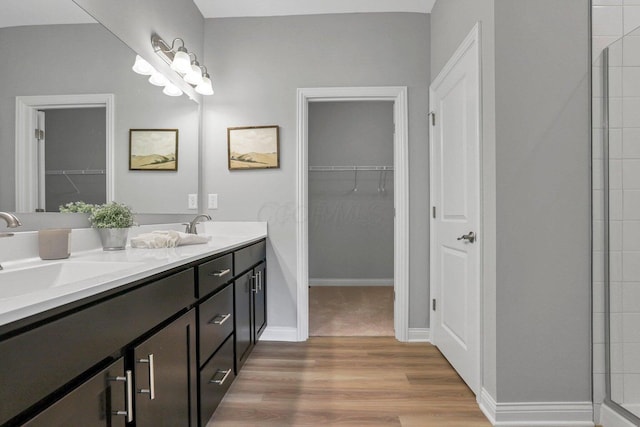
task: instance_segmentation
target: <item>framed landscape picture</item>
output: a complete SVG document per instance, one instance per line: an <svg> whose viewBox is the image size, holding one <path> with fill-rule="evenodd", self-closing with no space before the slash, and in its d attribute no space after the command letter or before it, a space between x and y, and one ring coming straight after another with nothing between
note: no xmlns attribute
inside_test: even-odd
<svg viewBox="0 0 640 427"><path fill-rule="evenodd" d="M129 170L177 171L178 161L178 129L130 129L130 143Z"/></svg>
<svg viewBox="0 0 640 427"><path fill-rule="evenodd" d="M234 127L227 129L228 149L228 168L231 170L279 168L279 127L276 125L268 126Z"/></svg>

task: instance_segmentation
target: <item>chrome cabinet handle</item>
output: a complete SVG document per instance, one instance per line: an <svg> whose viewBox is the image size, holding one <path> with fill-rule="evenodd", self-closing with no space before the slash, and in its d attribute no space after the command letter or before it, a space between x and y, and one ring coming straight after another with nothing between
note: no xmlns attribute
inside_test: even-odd
<svg viewBox="0 0 640 427"><path fill-rule="evenodd" d="M257 290L260 291L262 290L262 285L263 277L262 275L263 271L261 270L257 272L258 278Z"/></svg>
<svg viewBox="0 0 640 427"><path fill-rule="evenodd" d="M229 313L225 315L217 315L212 319L208 322L208 324L212 324L221 325L223 324L230 318L231 314L232 313Z"/></svg>
<svg viewBox="0 0 640 427"><path fill-rule="evenodd" d="M475 239L476 241L476 236L474 232L472 231L469 232L469 233L457 238L458 241L463 240L465 240L469 242L470 243L474 243Z"/></svg>
<svg viewBox="0 0 640 427"><path fill-rule="evenodd" d="M214 375L209 382L210 383L219 385L222 386L230 374L232 370L233 369L229 369L226 371L218 369ZM220 373L224 373L224 375L221 379L217 380L212 379Z"/></svg>
<svg viewBox="0 0 640 427"><path fill-rule="evenodd" d="M133 422L133 389L132 372L131 370L127 370L124 377L120 376L112 377L108 378L109 381L121 381L125 382L126 390L126 405L125 410L116 410L111 413L114 415L121 416L125 416L127 422Z"/></svg>
<svg viewBox="0 0 640 427"><path fill-rule="evenodd" d="M149 394L149 399L154 401L155 397L155 386L154 359L154 355L149 353L148 358L144 359L139 359L137 363L148 363L149 379L149 389L139 389L137 393L144 394Z"/></svg>
<svg viewBox="0 0 640 427"><path fill-rule="evenodd" d="M258 273L254 274L256 275L251 276L250 281L251 279L251 284L250 286L251 292L255 292L254 293L258 292Z"/></svg>
<svg viewBox="0 0 640 427"><path fill-rule="evenodd" d="M224 276L230 273L231 271L231 269L224 269L226 270L221 270L214 272L209 273L209 276L214 276L219 278Z"/></svg>

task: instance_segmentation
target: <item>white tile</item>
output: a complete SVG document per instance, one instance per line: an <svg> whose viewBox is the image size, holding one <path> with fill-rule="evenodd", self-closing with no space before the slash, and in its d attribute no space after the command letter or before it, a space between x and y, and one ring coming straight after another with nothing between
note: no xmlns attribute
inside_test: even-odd
<svg viewBox="0 0 640 427"><path fill-rule="evenodd" d="M623 272L623 282L640 282L640 252L625 252L622 254ZM640 327L638 327L639 332L640 331Z"/></svg>
<svg viewBox="0 0 640 427"><path fill-rule="evenodd" d="M609 226L609 251L622 251L623 247L623 221L610 221Z"/></svg>
<svg viewBox="0 0 640 427"><path fill-rule="evenodd" d="M623 243L623 247L622 247L624 251L640 251L640 221L623 221L623 231L622 235Z"/></svg>
<svg viewBox="0 0 640 427"><path fill-rule="evenodd" d="M592 186L594 190L603 190L604 186L604 182L603 165L599 162L594 162L592 165ZM619 189L622 187L618 187Z"/></svg>
<svg viewBox="0 0 640 427"><path fill-rule="evenodd" d="M627 374L627 373L640 374L640 343L624 343L623 346L623 355L624 373Z"/></svg>
<svg viewBox="0 0 640 427"><path fill-rule="evenodd" d="M593 263L592 271L594 283L599 283L604 282L604 252L600 251L595 251L593 255Z"/></svg>
<svg viewBox="0 0 640 427"><path fill-rule="evenodd" d="M621 374L611 374L610 379L611 377L611 397L613 401L620 402L624 402L624 375L620 373Z"/></svg>
<svg viewBox="0 0 640 427"><path fill-rule="evenodd" d="M621 282L623 275L623 268L622 253L619 251L613 251L609 253L610 273L610 278L611 282Z"/></svg>
<svg viewBox="0 0 640 427"><path fill-rule="evenodd" d="M626 159L622 161L622 180L623 188L629 190L640 190L640 159Z"/></svg>
<svg viewBox="0 0 640 427"><path fill-rule="evenodd" d="M593 373L605 373L605 344L593 344Z"/></svg>
<svg viewBox="0 0 640 427"><path fill-rule="evenodd" d="M609 332L610 336L610 341L612 344L617 343L623 343L623 322L621 313L611 313L610 316Z"/></svg>
<svg viewBox="0 0 640 427"><path fill-rule="evenodd" d="M609 192L609 220L622 220L624 212L623 211L623 194L621 190L613 190Z"/></svg>
<svg viewBox="0 0 640 427"><path fill-rule="evenodd" d="M624 402L634 403L640 401L640 374L625 374L624 377Z"/></svg>
<svg viewBox="0 0 640 427"><path fill-rule="evenodd" d="M604 343L604 335L605 337L604 330L605 326L604 319L604 313L594 313L592 322L593 328L593 343L596 344Z"/></svg>
<svg viewBox="0 0 640 427"><path fill-rule="evenodd" d="M610 39L610 43L607 47L609 51L609 66L640 65L631 63L625 64L624 52L624 47L623 40L620 38L613 40ZM637 41L640 42L640 40Z"/></svg>
<svg viewBox="0 0 640 427"><path fill-rule="evenodd" d="M610 159L609 164L609 189L613 190L622 189L623 187L623 164L622 160L616 159Z"/></svg>
<svg viewBox="0 0 640 427"><path fill-rule="evenodd" d="M623 66L640 66L640 51L637 50L640 48L640 37L636 36L627 36L622 41L622 52L623 56L622 60Z"/></svg>
<svg viewBox="0 0 640 427"><path fill-rule="evenodd" d="M622 313L623 331L622 330L623 337L623 343L627 344L630 343L640 343L640 313ZM626 364L625 367L626 370Z"/></svg>
<svg viewBox="0 0 640 427"><path fill-rule="evenodd" d="M602 161L604 153L603 152L603 137L604 129L592 129L592 156L594 164L599 163Z"/></svg>
<svg viewBox="0 0 640 427"><path fill-rule="evenodd" d="M623 129L609 129L609 159L618 159L622 158L622 149L623 133Z"/></svg>
<svg viewBox="0 0 640 427"><path fill-rule="evenodd" d="M592 36L592 56L594 60L594 64L601 63L601 55L604 49L610 46L619 40L621 38L618 36ZM609 64L619 66L623 64L622 63L621 46L619 47L616 46L615 53L613 48L610 51ZM611 63L612 58L615 62Z"/></svg>
<svg viewBox="0 0 640 427"><path fill-rule="evenodd" d="M623 26L623 7L617 6L594 6L592 9L592 34L596 36L622 36Z"/></svg>
<svg viewBox="0 0 640 427"><path fill-rule="evenodd" d="M623 128L623 98L609 98L609 128ZM628 106L629 110L633 109L633 102L630 102ZM633 122L636 120L629 119L629 122ZM624 126L627 127L634 127L632 126Z"/></svg>
<svg viewBox="0 0 640 427"><path fill-rule="evenodd" d="M616 343L610 345L611 350L610 355L611 373L623 373L624 371L623 353L624 343Z"/></svg>
<svg viewBox="0 0 640 427"><path fill-rule="evenodd" d="M604 313L605 309L604 296L604 283L599 282L593 284L593 295L592 299L593 303L593 313Z"/></svg>
<svg viewBox="0 0 640 427"><path fill-rule="evenodd" d="M592 67L592 75L591 79L592 87L592 98L602 98L604 94L603 91L603 83L602 79L603 71L603 67L601 63L594 63Z"/></svg>
<svg viewBox="0 0 640 427"><path fill-rule="evenodd" d="M640 220L640 190L624 190L622 195L622 199L623 220ZM614 190L610 193L613 194ZM618 207L616 205L616 210Z"/></svg>
<svg viewBox="0 0 640 427"><path fill-rule="evenodd" d="M622 130L623 134L623 146L622 151L624 159L635 158L640 158L640 128L628 128Z"/></svg>
<svg viewBox="0 0 640 427"><path fill-rule="evenodd" d="M593 237L593 248L594 252L601 253L604 249L604 221L600 220L595 220L592 228L593 234L592 239Z"/></svg>
<svg viewBox="0 0 640 427"><path fill-rule="evenodd" d="M633 282L629 283L623 283L623 311L626 313L640 313L640 282L636 283ZM639 330L640 329L640 325L638 325Z"/></svg>
<svg viewBox="0 0 640 427"><path fill-rule="evenodd" d="M621 0L593 0L592 3L593 6L602 6L621 5L626 4Z"/></svg>
<svg viewBox="0 0 640 427"><path fill-rule="evenodd" d="M622 282L611 282L609 286L609 295L610 313L623 313L622 300Z"/></svg>
<svg viewBox="0 0 640 427"><path fill-rule="evenodd" d="M625 5L623 9L623 28L624 34L628 34L632 32L640 26L640 5Z"/></svg>
<svg viewBox="0 0 640 427"><path fill-rule="evenodd" d="M623 4L626 5L640 5L640 0L623 0ZM602 1L609 1L607 0L594 0L594 5L595 5L597 1L598 3Z"/></svg>
<svg viewBox="0 0 640 427"><path fill-rule="evenodd" d="M601 221L604 217L603 196L603 190L594 190L592 193L593 200L592 198L593 209L592 207L593 220L597 221Z"/></svg>
<svg viewBox="0 0 640 427"><path fill-rule="evenodd" d="M640 127L640 97L635 97L631 98L627 97L622 99L622 127L626 128L630 127L635 128ZM610 113L610 120L611 118L611 110Z"/></svg>
<svg viewBox="0 0 640 427"><path fill-rule="evenodd" d="M632 67L610 66L609 69L608 85L609 93L609 97L627 97L640 96L640 90L635 87L637 83L633 81L633 72L626 73L626 69L635 69L640 67ZM625 77L627 73L630 76ZM629 87L626 87L628 83ZM634 95L635 92L638 95Z"/></svg>

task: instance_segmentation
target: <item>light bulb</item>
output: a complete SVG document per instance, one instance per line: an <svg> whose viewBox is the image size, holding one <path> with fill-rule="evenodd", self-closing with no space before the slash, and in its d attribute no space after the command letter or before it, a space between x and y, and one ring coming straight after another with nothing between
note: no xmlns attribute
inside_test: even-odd
<svg viewBox="0 0 640 427"><path fill-rule="evenodd" d="M191 67L191 71L187 73L184 77L184 79L187 83L198 86L202 81L203 77L202 75L202 71L199 66L192 64Z"/></svg>
<svg viewBox="0 0 640 427"><path fill-rule="evenodd" d="M163 93L169 96L180 96L183 94L182 90L170 82L169 81L165 87L164 86Z"/></svg>
<svg viewBox="0 0 640 427"><path fill-rule="evenodd" d="M184 74L188 73L191 69L191 63L189 55L184 47L179 47L177 51L174 56L174 58L171 64L171 68L175 71Z"/></svg>
<svg viewBox="0 0 640 427"><path fill-rule="evenodd" d="M213 95L214 93L212 86L212 83L207 73L205 73L202 79L202 83L201 83L195 88L196 92L197 92L203 95Z"/></svg>
<svg viewBox="0 0 640 427"><path fill-rule="evenodd" d="M150 83L156 86L165 86L169 83L166 77L160 73L156 71L151 76L148 80L149 82Z"/></svg>
<svg viewBox="0 0 640 427"><path fill-rule="evenodd" d="M156 71L153 66L151 66L148 62L138 55L136 55L135 63L134 64L132 68L133 71L139 74L144 75L151 75Z"/></svg>

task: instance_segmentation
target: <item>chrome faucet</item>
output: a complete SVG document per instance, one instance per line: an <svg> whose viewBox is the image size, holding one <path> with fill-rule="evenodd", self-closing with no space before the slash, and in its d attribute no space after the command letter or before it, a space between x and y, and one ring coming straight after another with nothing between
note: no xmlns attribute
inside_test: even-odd
<svg viewBox="0 0 640 427"><path fill-rule="evenodd" d="M195 217L190 223L186 223L184 224L186 227L185 232L191 234L197 234L197 230L196 227L198 223L204 220L210 220L212 219L210 215L204 214L200 214Z"/></svg>
<svg viewBox="0 0 640 427"><path fill-rule="evenodd" d="M0 218L4 219L8 228L14 228L18 227L22 225L18 218L14 214L4 212L0 212ZM0 232L0 238L5 237L10 237L14 235L13 233ZM0 263L0 270L4 269Z"/></svg>

